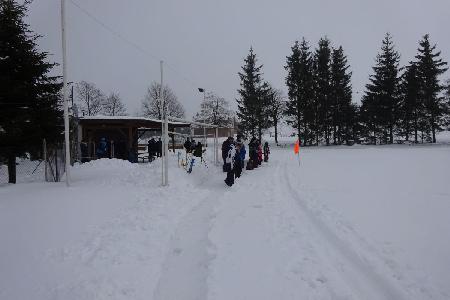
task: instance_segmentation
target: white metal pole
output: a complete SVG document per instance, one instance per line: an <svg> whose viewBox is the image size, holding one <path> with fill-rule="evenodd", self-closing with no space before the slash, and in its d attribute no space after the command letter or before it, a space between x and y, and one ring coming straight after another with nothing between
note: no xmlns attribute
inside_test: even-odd
<svg viewBox="0 0 450 300"><path fill-rule="evenodd" d="M215 162L217 166L219 163L219 152L218 148L219 150L218 134L219 130L218 125L215 130L215 137L216 145L215 150L216 154L216 158Z"/></svg>
<svg viewBox="0 0 450 300"><path fill-rule="evenodd" d="M164 111L165 109L164 118L165 130L164 135L165 133L164 142L165 140L164 145L165 158L164 156L165 161L164 165L165 169L164 176L165 174L165 183L166 187L169 183L168 176L168 168L169 160L168 162L169 154L168 146L169 140L169 136L168 131L169 133L168 122L168 105L167 102L165 106L164 104ZM161 71L162 69L162 63L164 62L161 62Z"/></svg>
<svg viewBox="0 0 450 300"><path fill-rule="evenodd" d="M206 128L207 127L203 126L204 143L204 146L207 147L207 141ZM204 103L206 100L206 89L204 89L203 91L204 99ZM205 120L202 121L205 122Z"/></svg>
<svg viewBox="0 0 450 300"><path fill-rule="evenodd" d="M213 140L213 148L214 156L213 154L214 158L214 163L216 166L217 156L216 149L217 145L216 140L216 135L215 128L213 128L214 139Z"/></svg>
<svg viewBox="0 0 450 300"><path fill-rule="evenodd" d="M213 148L214 154L214 164L217 165L217 154L216 150L217 146L216 134L216 130L214 129L213 128L214 132L214 150Z"/></svg>
<svg viewBox="0 0 450 300"><path fill-rule="evenodd" d="M67 73L66 50L66 32L65 9L65 0L61 0L61 23L62 43L63 75L63 90L64 112L64 117L65 139L65 159L66 185L70 187L70 149L69 126L68 104L67 93Z"/></svg>
<svg viewBox="0 0 450 300"><path fill-rule="evenodd" d="M169 183L168 176L168 166L169 162L168 161L169 156L168 143L169 139L168 130L169 132L168 125L168 116L167 105L165 105L165 117L164 122L165 126L165 130L164 135L165 133L164 142L164 149L165 155L164 159L165 161L164 165L165 169L164 173L165 177L165 183L166 187Z"/></svg>
<svg viewBox="0 0 450 300"><path fill-rule="evenodd" d="M165 140L165 122L164 124L163 119L165 116L165 110L164 108L165 104L163 94L163 62L161 59L160 64L160 71L161 75L160 84L160 93L161 113L161 136L162 144L161 155L162 153L161 162L162 167L161 171L162 181L162 186L165 186L165 166L164 168L165 161L164 156L165 158L165 146L164 148Z"/></svg>

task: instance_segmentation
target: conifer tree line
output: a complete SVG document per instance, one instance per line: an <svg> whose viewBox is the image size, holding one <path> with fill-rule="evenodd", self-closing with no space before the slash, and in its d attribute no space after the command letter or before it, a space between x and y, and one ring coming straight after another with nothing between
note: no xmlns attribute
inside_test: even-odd
<svg viewBox="0 0 450 300"><path fill-rule="evenodd" d="M257 136L260 140L264 130L278 123L280 115L283 97L279 90L274 89L268 82L263 80L262 65L259 65L256 55L251 47L249 53L245 59L242 71L238 73L241 81L240 85L241 87L238 91L240 96L237 100L238 106L238 110L236 114L240 121L240 131L245 135Z"/></svg>
<svg viewBox="0 0 450 300"><path fill-rule="evenodd" d="M303 145L331 145L350 144L361 141L369 143L386 144L407 141L418 143L428 142L436 143L436 133L450 127L450 80L444 83L441 77L447 70L447 63L443 61L436 45L431 42L428 33L420 41L415 59L404 66L400 67L400 54L395 48L392 36L388 32L384 38L359 106L352 99L351 73L349 63L342 46L333 46L328 38L321 38L314 50L305 39L295 42L291 48L291 53L286 58L285 68L286 72L285 82L288 90L287 99L274 96L274 90L263 78L262 68L252 48L244 61L242 71L238 73L241 81L238 102L238 116L242 133L261 137L261 132L277 123L281 117L294 127ZM273 117L274 98L278 98L281 108L279 117Z"/></svg>
<svg viewBox="0 0 450 300"><path fill-rule="evenodd" d="M396 50L391 36L387 33L382 43L381 51L376 58L376 64L373 68L373 73L366 87L366 93L362 99L361 112L361 119L364 125L362 134L382 143L394 143L394 136L403 137L406 141L436 143L436 133L448 126L449 104L446 100L444 91L449 88L440 80L440 76L446 72L446 63L440 57L441 52L436 49L436 45L431 43L428 33L420 40L416 58L403 68L399 67L400 54Z"/></svg>

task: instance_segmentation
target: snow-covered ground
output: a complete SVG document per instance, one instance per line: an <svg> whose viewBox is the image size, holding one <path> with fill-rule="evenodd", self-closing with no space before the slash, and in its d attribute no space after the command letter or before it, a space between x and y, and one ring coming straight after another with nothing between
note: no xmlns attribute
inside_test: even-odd
<svg viewBox="0 0 450 300"><path fill-rule="evenodd" d="M195 166L191 175L176 166L176 155L171 159L169 188L160 187L160 166L158 161L152 164L133 164L117 160L99 160L73 168L73 185L67 189L63 183L28 183L0 187L0 299L296 299L450 299L450 293L450 187L448 180L450 161L450 145L408 146L404 145L301 148L301 166L286 139L287 147L273 148L269 163L257 169L245 172L232 188L226 187L221 167Z"/></svg>

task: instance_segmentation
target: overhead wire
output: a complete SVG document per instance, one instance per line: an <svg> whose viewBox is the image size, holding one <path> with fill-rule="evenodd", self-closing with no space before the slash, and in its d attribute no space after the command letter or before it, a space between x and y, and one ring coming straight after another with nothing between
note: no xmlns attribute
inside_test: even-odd
<svg viewBox="0 0 450 300"><path fill-rule="evenodd" d="M149 56L157 61L158 61L162 60L160 58L144 49L137 44L130 40L129 40L106 24L100 20L80 5L75 1L73 0L69 0L70 2L82 12L90 18L95 22L101 26L106 30L117 37L130 45L141 53Z"/></svg>
<svg viewBox="0 0 450 300"><path fill-rule="evenodd" d="M145 49L136 43L130 40L106 24L74 0L69 0L70 3L77 8L96 23L112 34L138 51L142 54L150 57L158 62L162 60L164 65L165 65L170 69L183 80L194 88L204 88L208 91L214 92L214 89L207 89L207 87L200 85L186 76L176 68L163 59Z"/></svg>

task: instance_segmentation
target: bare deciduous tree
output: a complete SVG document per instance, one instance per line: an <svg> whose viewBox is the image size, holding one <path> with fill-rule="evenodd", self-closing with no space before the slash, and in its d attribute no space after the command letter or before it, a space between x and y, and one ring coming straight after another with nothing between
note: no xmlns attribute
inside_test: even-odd
<svg viewBox="0 0 450 300"><path fill-rule="evenodd" d="M127 115L125 106L122 102L118 93L112 93L107 97L105 98L102 104L103 108L103 112L105 115L114 116L122 116Z"/></svg>
<svg viewBox="0 0 450 300"><path fill-rule="evenodd" d="M145 116L158 119L162 119L162 106L160 98L160 84L155 82L154 81L148 89L147 93L142 103L142 114ZM163 95L164 101L167 107L168 116L179 118L185 118L185 112L184 108L177 98L173 91L167 86L163 86Z"/></svg>
<svg viewBox="0 0 450 300"><path fill-rule="evenodd" d="M195 121L207 123L220 126L218 127L226 127L232 124L233 113L229 108L229 102L223 98L218 96L213 93L208 93L207 95L201 104L201 109L194 117Z"/></svg>
<svg viewBox="0 0 450 300"><path fill-rule="evenodd" d="M77 100L80 104L82 115L92 116L97 115L102 111L102 104L105 98L103 93L93 84L85 81L80 81L82 82L77 83L76 88L77 96Z"/></svg>

